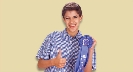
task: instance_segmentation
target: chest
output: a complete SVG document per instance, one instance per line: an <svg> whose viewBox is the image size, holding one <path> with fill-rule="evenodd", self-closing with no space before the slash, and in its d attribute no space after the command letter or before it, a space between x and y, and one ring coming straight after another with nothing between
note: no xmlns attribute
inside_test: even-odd
<svg viewBox="0 0 133 72"><path fill-rule="evenodd" d="M60 49L62 54L62 56L61 54L62 58L70 59L76 56L77 56L79 49L79 44L77 39L75 38L69 40L65 40L61 38L56 38L52 43L51 42L52 46L50 54L50 57L51 59L56 57L58 53L59 48Z"/></svg>

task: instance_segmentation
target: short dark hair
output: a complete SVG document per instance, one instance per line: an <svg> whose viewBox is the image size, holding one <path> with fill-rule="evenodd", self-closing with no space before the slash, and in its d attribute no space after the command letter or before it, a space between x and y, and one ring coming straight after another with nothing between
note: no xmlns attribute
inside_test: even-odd
<svg viewBox="0 0 133 72"><path fill-rule="evenodd" d="M82 14L82 11L80 6L78 6L80 5L74 2L70 2L66 4L65 5L62 10L62 16L64 19L64 16L66 12L66 11L70 11L74 10L78 13L81 18Z"/></svg>

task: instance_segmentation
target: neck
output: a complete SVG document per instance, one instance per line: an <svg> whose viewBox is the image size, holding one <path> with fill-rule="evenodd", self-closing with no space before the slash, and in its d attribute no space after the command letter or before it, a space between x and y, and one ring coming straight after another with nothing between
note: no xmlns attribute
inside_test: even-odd
<svg viewBox="0 0 133 72"><path fill-rule="evenodd" d="M72 32L67 29L68 34L72 37L75 37L77 35L78 31L79 30L77 30L73 32Z"/></svg>

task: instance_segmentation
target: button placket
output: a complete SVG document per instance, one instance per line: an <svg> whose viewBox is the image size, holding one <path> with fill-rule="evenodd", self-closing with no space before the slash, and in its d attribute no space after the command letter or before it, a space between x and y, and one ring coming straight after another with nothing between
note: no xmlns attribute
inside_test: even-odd
<svg viewBox="0 0 133 72"><path fill-rule="evenodd" d="M70 54L70 47L69 38L67 38L66 43L67 43L66 46L66 54L65 52L66 56L66 64L68 64L69 56L68 54Z"/></svg>

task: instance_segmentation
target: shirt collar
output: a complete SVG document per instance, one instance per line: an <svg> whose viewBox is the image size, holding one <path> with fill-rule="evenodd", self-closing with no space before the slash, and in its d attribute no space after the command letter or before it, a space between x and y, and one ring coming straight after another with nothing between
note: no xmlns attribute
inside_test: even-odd
<svg viewBox="0 0 133 72"><path fill-rule="evenodd" d="M63 39L68 41L73 38L73 37L69 35L66 29L67 28L65 28L62 33L62 35ZM79 29L78 32L76 36L75 35L76 39L80 40L78 39L82 37L81 31L80 33Z"/></svg>

